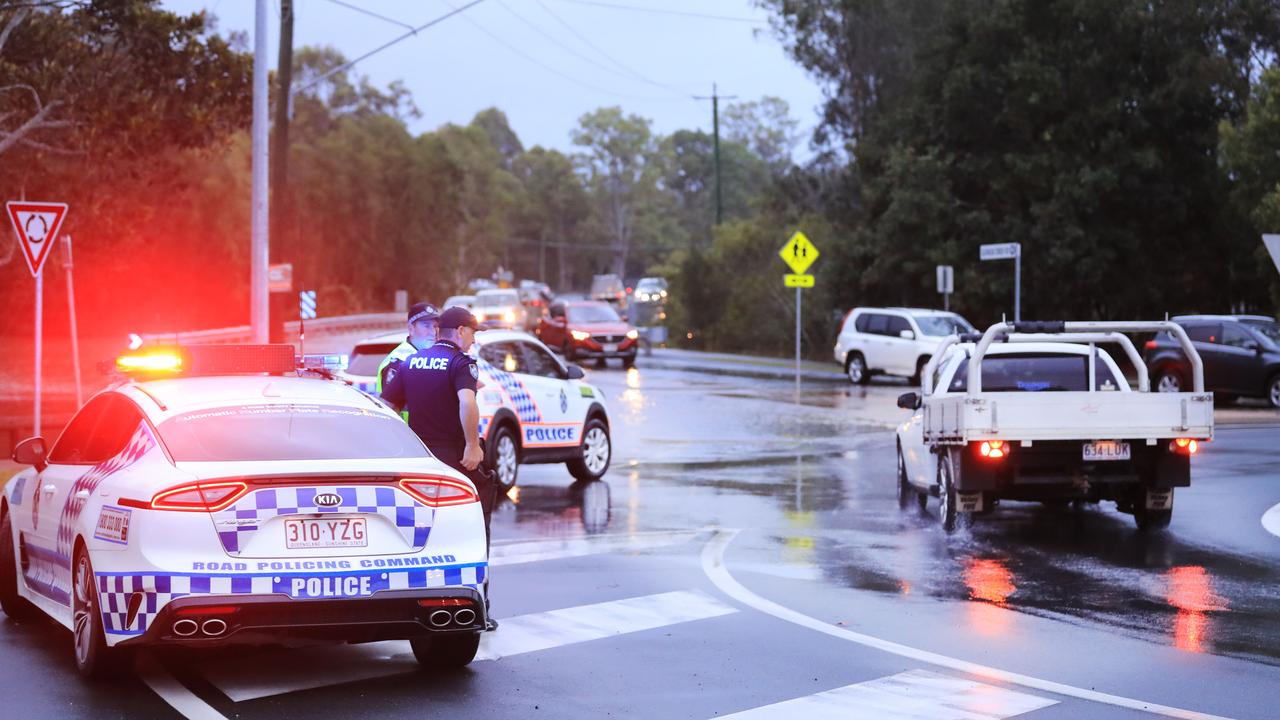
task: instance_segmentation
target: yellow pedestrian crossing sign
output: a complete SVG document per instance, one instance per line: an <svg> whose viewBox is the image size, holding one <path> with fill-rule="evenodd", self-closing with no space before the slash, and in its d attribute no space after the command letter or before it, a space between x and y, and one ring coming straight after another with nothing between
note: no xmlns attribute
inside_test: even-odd
<svg viewBox="0 0 1280 720"><path fill-rule="evenodd" d="M814 287L814 276L803 274L784 274L784 287L809 288Z"/></svg>
<svg viewBox="0 0 1280 720"><path fill-rule="evenodd" d="M797 231L780 250L779 254L796 275L803 275L819 255L819 251L802 232Z"/></svg>

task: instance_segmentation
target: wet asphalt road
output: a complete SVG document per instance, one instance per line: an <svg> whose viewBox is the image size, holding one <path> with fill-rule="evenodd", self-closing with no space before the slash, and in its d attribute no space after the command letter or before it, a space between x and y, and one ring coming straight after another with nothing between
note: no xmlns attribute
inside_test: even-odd
<svg viewBox="0 0 1280 720"><path fill-rule="evenodd" d="M139 679L87 685L73 673L68 632L44 622L0 622L0 692L8 717L160 717L184 714L190 717L715 717L790 701L776 716L946 718L952 717L1127 718L1185 710L1241 718L1280 718L1280 538L1266 533L1258 518L1280 499L1280 427L1224 428L1195 461L1192 488L1178 491L1171 529L1145 537L1107 503L1075 513L1010 502L953 537L940 531L934 500L925 513L898 511L894 498L893 401L901 386L807 385L798 405L789 383L650 370L610 370L590 372L607 394L614 428L614 464L603 483L573 484L562 466L525 466L519 488L494 516L493 611L504 625L485 639L480 658L460 674L433 675L417 670L406 643L143 657ZM821 698L838 713L822 716L812 696L842 689Z"/></svg>

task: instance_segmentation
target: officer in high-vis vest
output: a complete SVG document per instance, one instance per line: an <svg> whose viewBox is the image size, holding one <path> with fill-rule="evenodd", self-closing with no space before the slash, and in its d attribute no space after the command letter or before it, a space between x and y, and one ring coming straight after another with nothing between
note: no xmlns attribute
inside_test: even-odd
<svg viewBox="0 0 1280 720"><path fill-rule="evenodd" d="M437 323L440 311L429 303L416 303L408 309L408 335L404 341L394 349L380 364L377 371L376 392L381 394L390 376L395 374L399 369L401 362L419 350L431 347L435 342L438 330ZM408 413L401 412L407 418Z"/></svg>

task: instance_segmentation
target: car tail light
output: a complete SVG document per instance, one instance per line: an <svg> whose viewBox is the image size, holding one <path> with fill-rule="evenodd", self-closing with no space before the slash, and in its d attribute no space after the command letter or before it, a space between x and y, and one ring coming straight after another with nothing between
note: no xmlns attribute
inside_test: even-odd
<svg viewBox="0 0 1280 720"><path fill-rule="evenodd" d="M1199 444L1197 440L1185 438L1177 438L1169 444L1169 451L1174 453L1190 455L1194 455L1198 452Z"/></svg>
<svg viewBox="0 0 1280 720"><path fill-rule="evenodd" d="M466 504L479 501L478 494L468 482L445 477L423 476L421 477L409 477L400 479L399 484L402 489L427 507L442 507Z"/></svg>
<svg viewBox="0 0 1280 720"><path fill-rule="evenodd" d="M980 444L978 449L981 456L992 459L1000 459L1006 457L1009 452L1010 446L1003 441L992 440L990 441L984 441Z"/></svg>
<svg viewBox="0 0 1280 720"><path fill-rule="evenodd" d="M1147 341L1144 345L1144 350L1154 350L1157 346L1157 342L1153 339Z"/></svg>
<svg viewBox="0 0 1280 720"><path fill-rule="evenodd" d="M206 606L190 607L178 609L175 613L176 616L193 616L216 615L225 615L237 612L240 608L234 605L222 605L218 606Z"/></svg>
<svg viewBox="0 0 1280 720"><path fill-rule="evenodd" d="M120 498L120 504L131 507L156 510L200 512L215 512L225 509L248 492L248 484L243 481L198 481L166 489L155 494L149 502Z"/></svg>

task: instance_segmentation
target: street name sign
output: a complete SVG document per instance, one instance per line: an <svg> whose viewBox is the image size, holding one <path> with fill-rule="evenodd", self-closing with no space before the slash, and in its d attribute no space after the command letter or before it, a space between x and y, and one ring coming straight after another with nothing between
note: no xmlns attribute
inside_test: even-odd
<svg viewBox="0 0 1280 720"><path fill-rule="evenodd" d="M805 274L784 274L784 287L806 288L810 288L814 287L814 276Z"/></svg>
<svg viewBox="0 0 1280 720"><path fill-rule="evenodd" d="M981 261L995 260L1014 259L1020 257L1020 243L1001 243L999 244L985 244L980 246L980 257Z"/></svg>
<svg viewBox="0 0 1280 720"><path fill-rule="evenodd" d="M802 232L796 231L778 253L792 270L794 274L803 275L819 256L819 251Z"/></svg>
<svg viewBox="0 0 1280 720"><path fill-rule="evenodd" d="M38 277L56 239L68 209L68 205L64 203L42 202L8 201L6 207L9 218L33 277Z"/></svg>
<svg viewBox="0 0 1280 720"><path fill-rule="evenodd" d="M293 288L292 275L292 263L282 263L269 265L268 272L268 291L272 293L280 293L291 292Z"/></svg>

